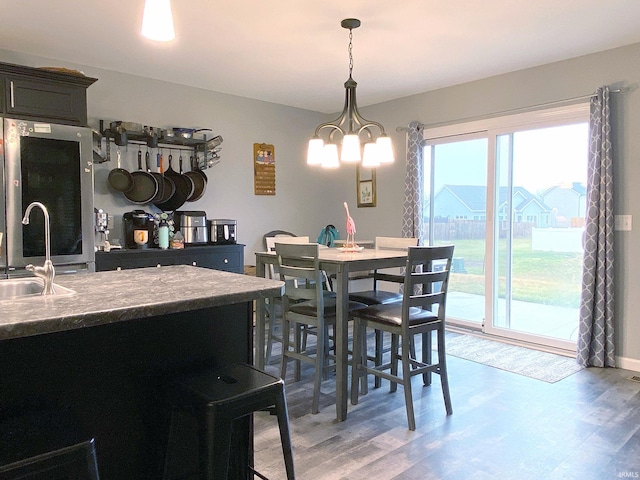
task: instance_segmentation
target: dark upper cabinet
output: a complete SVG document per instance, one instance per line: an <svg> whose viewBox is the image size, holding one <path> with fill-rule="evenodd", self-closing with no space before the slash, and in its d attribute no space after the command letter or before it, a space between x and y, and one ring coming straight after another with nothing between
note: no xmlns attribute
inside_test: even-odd
<svg viewBox="0 0 640 480"><path fill-rule="evenodd" d="M86 89L98 79L75 74L15 65L0 63L0 81L3 92L1 104L2 112L4 116L34 120L51 121L64 124L83 126L87 126L87 108Z"/></svg>

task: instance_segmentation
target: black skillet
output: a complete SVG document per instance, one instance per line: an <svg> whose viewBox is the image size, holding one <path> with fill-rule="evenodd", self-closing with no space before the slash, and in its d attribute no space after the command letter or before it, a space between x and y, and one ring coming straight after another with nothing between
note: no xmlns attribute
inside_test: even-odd
<svg viewBox="0 0 640 480"><path fill-rule="evenodd" d="M165 176L171 179L175 185L175 192L167 201L155 204L158 208L164 211L173 211L180 208L185 203L187 199L192 193L193 189L193 185L189 178L172 169L172 157L170 154L169 159L169 167L165 174Z"/></svg>
<svg viewBox="0 0 640 480"><path fill-rule="evenodd" d="M188 197L187 202L193 202L199 200L203 195L206 189L207 183L207 178L205 174L198 167L194 160L193 155L190 158L191 167L191 171L185 173L184 175L188 176L192 181L194 185L194 190L192 194Z"/></svg>
<svg viewBox="0 0 640 480"><path fill-rule="evenodd" d="M129 191L133 186L133 178L130 172L125 169L121 168L121 153L119 149L117 151L117 167L111 170L108 175L108 181L111 187L117 191L124 192ZM109 161L110 157L109 152L110 148L109 141L107 144L107 158Z"/></svg>
<svg viewBox="0 0 640 480"><path fill-rule="evenodd" d="M158 165L160 175L161 175L163 186L163 196L153 203L161 203L165 202L171 198L175 191L175 185L173 181L168 177L164 173L164 159L162 154L158 154L157 167Z"/></svg>
<svg viewBox="0 0 640 480"><path fill-rule="evenodd" d="M164 177L160 173L151 171L149 159L150 159L150 155L148 151L145 154L145 163L146 171L155 178L157 183L158 187L157 191L155 195L149 202L160 202L164 195Z"/></svg>
<svg viewBox="0 0 640 480"><path fill-rule="evenodd" d="M138 171L131 172L133 179L133 187L128 191L123 193L130 202L138 204L144 204L148 203L156 196L158 189L158 184L155 178L149 173L142 169L142 153L139 149L138 154Z"/></svg>

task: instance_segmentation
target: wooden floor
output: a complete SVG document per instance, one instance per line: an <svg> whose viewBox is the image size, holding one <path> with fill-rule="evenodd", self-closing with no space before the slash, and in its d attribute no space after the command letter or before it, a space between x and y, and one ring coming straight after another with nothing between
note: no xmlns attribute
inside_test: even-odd
<svg viewBox="0 0 640 480"><path fill-rule="evenodd" d="M415 432L408 431L402 387L394 394L389 393L387 381L380 389L370 389L355 407L350 405L346 422L336 422L333 400L334 382L331 378L323 383L320 414L310 414L312 371L304 369L302 381L293 383L289 377L286 384L297 480L472 479L589 479L640 478L640 384L627 379L633 372L616 369L585 369L554 384L547 383L454 357L448 356L449 377L454 414L446 417L439 379L435 374L433 386L423 388L419 378L413 378L417 428ZM272 480L285 478L276 419L260 411L255 417L255 468ZM277 365L270 365L267 370L278 374Z"/></svg>

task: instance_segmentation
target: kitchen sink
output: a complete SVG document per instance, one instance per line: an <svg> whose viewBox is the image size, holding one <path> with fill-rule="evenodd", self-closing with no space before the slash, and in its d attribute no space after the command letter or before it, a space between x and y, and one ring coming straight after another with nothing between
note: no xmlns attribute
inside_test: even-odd
<svg viewBox="0 0 640 480"><path fill-rule="evenodd" d="M41 293L44 287L44 284L42 280L37 278L22 278L18 279L0 280L0 301L14 300L24 298L36 298L41 297ZM74 291L59 285L54 285L55 293L53 296L63 296L75 293Z"/></svg>

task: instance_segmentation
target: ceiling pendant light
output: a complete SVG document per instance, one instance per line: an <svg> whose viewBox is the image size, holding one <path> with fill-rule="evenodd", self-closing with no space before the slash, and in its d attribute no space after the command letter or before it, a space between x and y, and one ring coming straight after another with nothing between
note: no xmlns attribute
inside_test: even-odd
<svg viewBox="0 0 640 480"><path fill-rule="evenodd" d="M349 30L349 79L344 83L345 91L345 102L343 110L339 117L333 121L320 124L316 129L313 137L309 142L307 165L320 165L326 168L337 168L339 164L337 157L337 150L341 151L339 161L347 163L356 163L361 161L361 137L369 147L365 146L363 166L375 166L387 163L393 163L394 159L393 149L390 137L386 135L384 128L380 123L363 118L359 112L356 101L356 90L357 84L352 77L353 64L352 47L352 30L362 25L359 19L344 19L341 23L342 27ZM325 140L320 136L321 132L325 134ZM341 145L338 150L338 144L341 140ZM377 138L373 133L378 133Z"/></svg>
<svg viewBox="0 0 640 480"><path fill-rule="evenodd" d="M170 0L145 0L145 4L142 23L142 28L141 32L143 36L152 40L165 42L175 39L175 33L171 9Z"/></svg>

